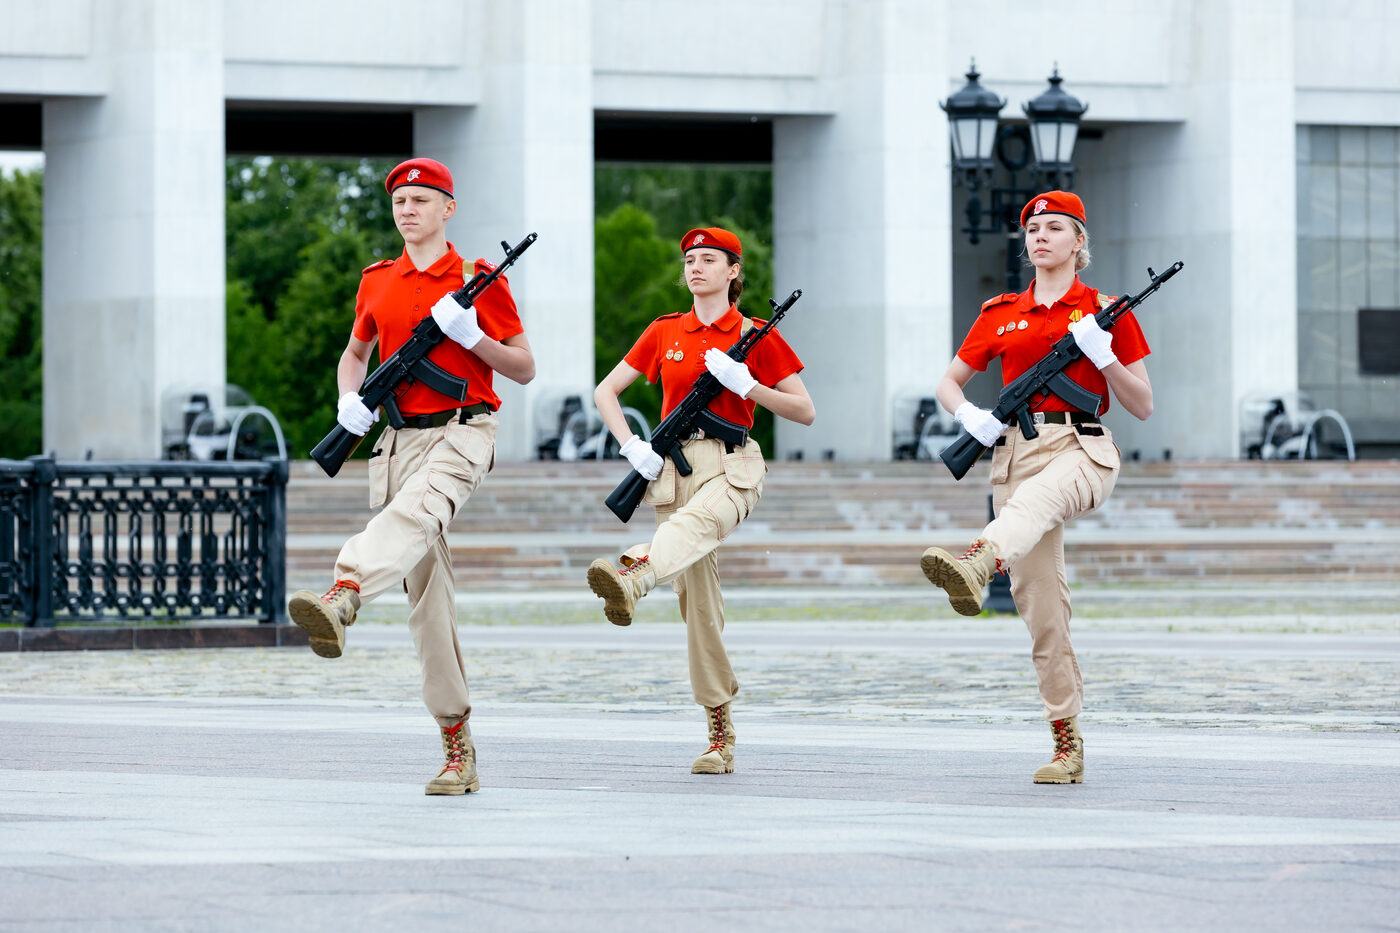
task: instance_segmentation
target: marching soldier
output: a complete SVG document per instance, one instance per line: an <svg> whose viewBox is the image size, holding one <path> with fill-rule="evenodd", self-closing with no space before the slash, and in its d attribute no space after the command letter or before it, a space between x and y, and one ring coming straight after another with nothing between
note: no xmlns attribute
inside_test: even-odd
<svg viewBox="0 0 1400 933"><path fill-rule="evenodd" d="M662 386L663 418L687 395L696 379L708 369L726 389L710 404L710 411L735 424L751 428L756 403L791 421L810 426L815 417L815 408L801 379L802 362L776 330L757 344L744 363L725 354L753 323L738 312L737 303L743 288L742 247L736 235L718 227L687 231L681 242L684 281L695 299L691 310L657 318L594 391L598 411L634 469L650 482L643 500L655 508L657 530L650 541L630 547L621 558L621 570L608 559L596 559L588 569L589 586L603 600L606 617L616 625L630 625L637 601L658 584L673 583L688 632L689 669L694 699L707 710L708 748L692 763L692 773L732 773L735 736L729 707L739 688L723 644L724 610L716 559L716 547L745 519L760 498L766 466L759 445L751 438L739 449L698 432L680 448L694 472L684 477L647 442L631 433L617 397L641 375Z"/></svg>
<svg viewBox="0 0 1400 933"><path fill-rule="evenodd" d="M967 616L981 612L983 589L999 569L1009 572L1014 600L1032 636L1032 652L1045 718L1052 724L1053 759L1034 773L1035 783L1081 783L1084 775L1083 741L1076 722L1082 706L1082 680L1070 639L1071 610L1063 550L1063 523L1100 506L1113 490L1120 468L1120 454L1100 416L1108 410L1108 389L1128 412L1143 421L1152 413L1153 395L1143 358L1150 352L1140 326L1130 311L1108 333L1099 327L1093 315L1113 300L1082 284L1077 274L1090 264L1085 208L1079 196L1054 190L1031 198L1021 213L1027 256L1036 273L1032 285L1022 294L1004 294L987 301L935 391L940 402L975 439L994 450L991 479L996 517L960 558L934 546L924 552L920 564L929 581L945 590L954 609ZM963 387L994 358L1001 357L1003 380L1008 383L1039 361L1068 330L1084 354L1064 371L1071 380L1104 398L1100 411L1078 411L1051 393L1031 405L1039 437L1029 440L965 398Z"/></svg>
<svg viewBox="0 0 1400 933"><path fill-rule="evenodd" d="M449 524L492 467L500 401L492 387L495 372L524 385L536 375L534 359L505 277L499 278L466 310L450 296L472 274L445 235L445 223L457 211L450 171L438 161L419 158L396 165L385 180L395 224L405 243L402 256L366 267L358 292L352 333L338 365L338 422L350 432L364 436L378 419L359 395L376 341L383 360L394 353L425 315L432 314L446 338L427 357L446 371L467 379L468 395L462 402L414 382L397 399L407 423L402 429L384 428L369 459L370 508L384 507L339 551L333 584L323 596L303 589L289 599L290 618L309 633L311 649L321 657L339 658L345 645L345 633L363 602L402 584L410 600L409 626L422 664L423 700L439 726L446 762L425 787L428 795L458 795L479 789L475 753L467 723L472 708L457 633L452 559L445 537ZM491 269L485 260L477 259L476 269Z"/></svg>

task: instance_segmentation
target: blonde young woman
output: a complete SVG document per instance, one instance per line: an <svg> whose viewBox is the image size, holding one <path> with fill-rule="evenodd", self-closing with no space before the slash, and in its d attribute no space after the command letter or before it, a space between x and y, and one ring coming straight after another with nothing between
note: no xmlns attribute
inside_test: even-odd
<svg viewBox="0 0 1400 933"><path fill-rule="evenodd" d="M1129 311L1106 333L1092 316L1113 300L1082 283L1077 274L1090 264L1084 204L1075 194L1052 190L1029 200L1021 214L1027 258L1036 271L1034 281L1024 293L1000 295L987 301L937 387L936 396L964 429L994 451L991 480L996 517L960 558L936 547L925 551L920 564L929 581L945 590L954 610L969 616L981 612L983 588L999 569L1009 572L1013 597L1032 637L1032 652L1045 718L1052 724L1053 758L1033 774L1035 783L1081 783L1084 776L1083 740L1076 723L1083 703L1082 680L1070 639L1071 606L1064 561L1063 524L1101 505L1114 488L1120 467L1120 454L1100 416L1109 409L1109 392L1131 414L1143 421L1152 413L1153 395L1143 358L1150 352L1138 322ZM1044 356L1068 330L1084 354L1065 371L1070 379L1104 398L1099 412L1079 411L1050 393L1031 404L1039 437L1027 440L1014 425L1009 429L988 411L969 403L962 391L972 376L1000 356L1004 382L1010 382Z"/></svg>
<svg viewBox="0 0 1400 933"><path fill-rule="evenodd" d="M690 310L655 319L594 392L598 411L634 469L650 481L644 500L655 508L657 527L651 540L632 546L622 555L620 569L607 559L594 560L587 573L591 590L605 600L604 613L613 624L629 625L637 602L658 584L674 583L687 629L689 668L694 700L706 709L708 747L692 764L692 773L719 774L733 772L735 735L729 708L739 686L723 644L724 611L716 554L717 546L747 517L761 495L766 466L759 445L751 438L740 448L698 433L682 444L682 452L694 472L680 477L675 465L630 431L617 397L641 375L662 386L662 418L688 394L696 379L708 370L726 388L708 407L729 422L752 428L755 406L760 404L777 415L808 426L815 418L815 408L799 375L803 364L776 330L757 343L745 362L734 361L726 353L749 327L760 323L743 317L736 306L743 287L742 246L737 236L721 228L698 228L687 232L680 242L684 282L694 298Z"/></svg>

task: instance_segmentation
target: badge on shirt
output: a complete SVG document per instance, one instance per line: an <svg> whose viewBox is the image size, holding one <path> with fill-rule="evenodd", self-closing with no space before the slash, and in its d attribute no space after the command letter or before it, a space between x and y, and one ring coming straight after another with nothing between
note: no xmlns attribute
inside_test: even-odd
<svg viewBox="0 0 1400 933"><path fill-rule="evenodd" d="M1076 308L1070 313L1069 318L1070 323L1075 323L1082 319L1084 315L1083 311Z"/></svg>

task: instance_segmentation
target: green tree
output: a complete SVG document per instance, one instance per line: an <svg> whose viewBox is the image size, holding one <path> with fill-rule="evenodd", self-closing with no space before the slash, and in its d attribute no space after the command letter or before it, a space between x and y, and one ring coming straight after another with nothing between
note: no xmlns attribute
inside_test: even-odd
<svg viewBox="0 0 1400 933"><path fill-rule="evenodd" d="M335 368L350 331L360 270L375 260L398 254L401 249L381 180L393 163L386 160L351 160L273 159L261 157L228 159L226 323L228 330L228 378L276 414L286 435L290 456L301 457L331 428L335 405Z"/></svg>
<svg viewBox="0 0 1400 933"><path fill-rule="evenodd" d="M250 299L271 319L279 296L300 267L304 250L327 233L362 231L370 247L360 268L377 259L398 254L399 248L382 179L392 165L388 160L275 159L259 157L227 159L226 245L228 278L246 283Z"/></svg>
<svg viewBox="0 0 1400 933"><path fill-rule="evenodd" d="M350 333L360 272L369 249L365 236L358 229L326 233L303 251L301 264L277 302L276 324L282 340L274 351L280 364L280 385L286 413L283 423L292 456L304 457L333 425L337 396L335 370ZM357 453L367 457L371 445L363 444Z"/></svg>
<svg viewBox="0 0 1400 933"><path fill-rule="evenodd" d="M689 306L689 294L680 282L681 267L675 245L658 234L653 216L634 205L624 204L595 221L595 381L602 379L624 356L649 323L661 315L682 310ZM639 409L654 426L660 414L660 392L638 379L621 397L622 403Z"/></svg>
<svg viewBox="0 0 1400 933"><path fill-rule="evenodd" d="M624 203L633 204L654 217L661 234L675 242L690 228L716 225L718 218L726 218L766 243L772 242L772 171L767 167L734 167L699 165L652 165L625 163L600 163L595 168L595 213L601 217Z"/></svg>
<svg viewBox="0 0 1400 933"><path fill-rule="evenodd" d="M42 451L42 172L0 173L0 421L6 428L0 435L0 457L19 459Z"/></svg>

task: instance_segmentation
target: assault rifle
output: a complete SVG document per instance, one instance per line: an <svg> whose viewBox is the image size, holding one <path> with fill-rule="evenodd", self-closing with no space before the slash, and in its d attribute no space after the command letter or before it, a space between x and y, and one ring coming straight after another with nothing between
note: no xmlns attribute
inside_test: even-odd
<svg viewBox="0 0 1400 933"><path fill-rule="evenodd" d="M706 436L719 439L735 447L742 447L748 441L748 429L715 415L707 406L724 388L717 378L707 370L700 375L689 392L660 423L651 435L650 444L659 455L670 457L681 475L688 476L692 471L681 450L681 444L698 429L703 430ZM632 469L605 500L605 505L623 522L629 522L650 481ZM796 290L781 304L770 298L773 315L763 326L750 329L726 352L732 359L743 362L757 343L767 336L802 294L801 290Z"/></svg>
<svg viewBox="0 0 1400 933"><path fill-rule="evenodd" d="M1103 398L1070 380L1063 372L1068 365L1083 355L1072 334L1065 334L1042 359L1002 389L996 407L990 412L1004 424L1016 420L1025 438L1030 439L1038 436L1030 410L1031 401L1035 396L1052 393L1079 410L1095 414L1099 412ZM1123 295L1094 315L1101 329L1108 330L1126 313L1136 307L1183 267L1183 262L1178 261L1160 275L1147 268L1152 281L1143 291L1131 297ZM939 456L959 481L988 449L964 430Z"/></svg>
<svg viewBox="0 0 1400 933"><path fill-rule="evenodd" d="M462 401L467 397L468 380L448 372L427 359L427 354L446 337L429 313L414 328L410 337L365 380L360 392L365 406L371 410L382 406L390 426L400 429L406 423L397 403L397 395L416 381L443 395ZM311 456L330 477L335 476L363 439L338 424L311 450ZM470 308L475 301L538 237L532 232L513 248L505 241L500 242L506 257L489 272L479 271L451 296L464 308Z"/></svg>

